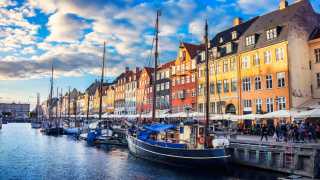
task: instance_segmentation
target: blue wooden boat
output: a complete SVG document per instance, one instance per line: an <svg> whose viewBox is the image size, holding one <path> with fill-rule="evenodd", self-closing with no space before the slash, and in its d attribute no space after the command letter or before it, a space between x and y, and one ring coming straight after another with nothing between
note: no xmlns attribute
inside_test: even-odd
<svg viewBox="0 0 320 180"><path fill-rule="evenodd" d="M128 144L130 153L137 157L157 162L175 166L189 167L193 168L204 167L220 167L226 167L229 162L230 156L227 146L214 147L210 148L192 148L189 144L155 139L158 134L163 133L169 130L174 130L177 128L173 125L169 124L153 124L149 126L145 126L143 130L139 130L135 133L129 131L127 137Z"/></svg>
<svg viewBox="0 0 320 180"><path fill-rule="evenodd" d="M69 135L75 135L80 134L81 130L79 127L64 127L63 130L64 134Z"/></svg>
<svg viewBox="0 0 320 180"><path fill-rule="evenodd" d="M42 124L41 122L31 122L31 128L36 129L37 129L41 128Z"/></svg>

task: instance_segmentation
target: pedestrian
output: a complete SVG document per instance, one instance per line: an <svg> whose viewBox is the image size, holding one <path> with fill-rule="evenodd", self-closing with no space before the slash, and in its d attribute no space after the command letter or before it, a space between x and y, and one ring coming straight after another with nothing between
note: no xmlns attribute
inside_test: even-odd
<svg viewBox="0 0 320 180"><path fill-rule="evenodd" d="M278 143L280 141L281 131L281 129L279 123L277 123L275 128L276 140Z"/></svg>
<svg viewBox="0 0 320 180"><path fill-rule="evenodd" d="M303 122L301 122L299 126L298 133L299 131L299 141L305 142L304 141L305 131L305 127Z"/></svg>
<svg viewBox="0 0 320 180"><path fill-rule="evenodd" d="M263 141L263 137L265 137L266 141L268 141L268 128L264 123L261 130L261 141Z"/></svg>

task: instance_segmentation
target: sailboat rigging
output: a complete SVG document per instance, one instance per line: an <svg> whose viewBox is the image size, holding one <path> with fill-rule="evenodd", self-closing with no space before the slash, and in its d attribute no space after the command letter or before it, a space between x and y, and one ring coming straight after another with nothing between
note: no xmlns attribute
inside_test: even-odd
<svg viewBox="0 0 320 180"><path fill-rule="evenodd" d="M130 152L135 156L149 160L176 166L201 167L201 166L220 167L225 167L229 160L230 156L225 145L213 146L213 143L209 146L209 138L206 139L205 147L197 146L197 144L193 144L191 139L192 135L191 133L197 133L199 130L193 131L194 128L200 128L198 124L183 122L178 125L172 124L156 123L156 108L155 104L156 98L156 79L158 55L158 39L159 21L160 11L157 11L155 30L156 41L155 54L153 85L152 116L153 124L140 128L133 127L128 130L127 139ZM208 63L208 28L206 23L205 31L206 31L205 39L206 51L206 66ZM208 111L206 111L206 117L205 138L209 135L208 129L209 115ZM209 97L207 97L207 102L209 101ZM208 83L208 75L207 77L207 85ZM184 138L189 136L189 139ZM208 69L206 69L207 73Z"/></svg>

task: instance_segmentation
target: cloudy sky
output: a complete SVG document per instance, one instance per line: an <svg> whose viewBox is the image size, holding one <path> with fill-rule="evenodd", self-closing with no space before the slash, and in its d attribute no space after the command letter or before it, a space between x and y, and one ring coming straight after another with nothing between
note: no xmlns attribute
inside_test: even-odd
<svg viewBox="0 0 320 180"><path fill-rule="evenodd" d="M69 86L83 90L99 76L101 61L103 40L107 42L107 75L110 80L125 69L125 65L130 67L150 65L150 54L156 10L161 8L162 14L160 21L160 60L164 62L175 59L179 41L200 43L203 32L203 22L208 18L211 37L216 33L232 25L232 19L237 16L247 20L252 17L271 11L277 8L279 0L168 0L164 1L156 0L45 0L0 0L0 102L29 102L34 104L36 100L35 96L37 92L41 93L42 100L46 98L49 90L49 75L52 62L56 70L55 87L63 88L65 92ZM311 0L315 9L319 12L320 0Z"/></svg>

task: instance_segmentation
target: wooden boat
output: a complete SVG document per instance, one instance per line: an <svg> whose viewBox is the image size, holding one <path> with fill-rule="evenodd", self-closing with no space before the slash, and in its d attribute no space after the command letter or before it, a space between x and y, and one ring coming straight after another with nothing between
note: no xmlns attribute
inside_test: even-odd
<svg viewBox="0 0 320 180"><path fill-rule="evenodd" d="M161 137L168 137L168 132L171 131L172 132L177 131L175 126L170 124L153 124L149 126L145 126L143 130L139 130L135 133L128 133L127 139L130 152L135 156L148 160L166 164L175 166L190 167L201 167L205 166L214 167L226 167L229 162L230 158L229 149L226 147L230 144L220 144L214 147L204 148L200 146L196 147L199 142L194 141L195 143L186 142L180 141L177 137L180 135L176 133L171 134L171 136L176 138L166 139L158 138ZM181 133L180 136L185 138L185 134ZM204 144L203 140L199 140Z"/></svg>

